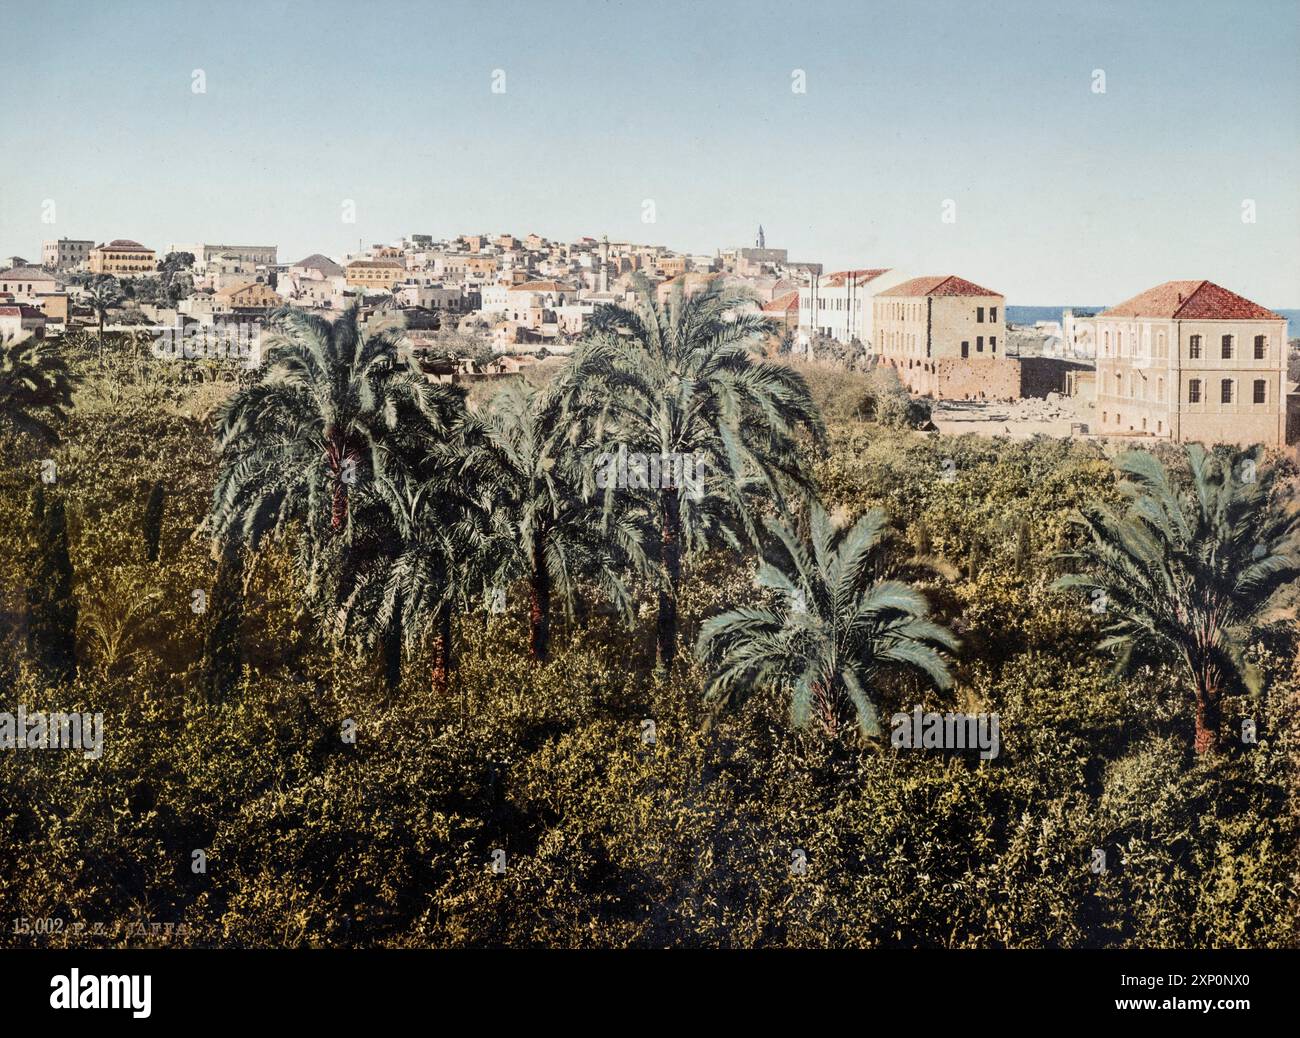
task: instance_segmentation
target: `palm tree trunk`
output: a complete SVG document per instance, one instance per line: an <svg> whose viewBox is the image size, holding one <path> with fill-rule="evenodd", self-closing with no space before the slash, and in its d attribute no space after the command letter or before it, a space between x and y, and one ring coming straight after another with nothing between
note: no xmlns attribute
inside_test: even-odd
<svg viewBox="0 0 1300 1038"><path fill-rule="evenodd" d="M399 691L400 686L402 655L402 638L400 629L395 623L384 635L384 657L386 690L390 698Z"/></svg>
<svg viewBox="0 0 1300 1038"><path fill-rule="evenodd" d="M439 607L437 620L438 628L433 645L433 662L431 682L433 692L438 695L445 694L449 686L451 670L455 667L452 652L451 609L449 605L444 604Z"/></svg>
<svg viewBox="0 0 1300 1038"><path fill-rule="evenodd" d="M348 506L346 487L341 478L335 478L332 496L331 529L336 532L342 529L346 521Z"/></svg>
<svg viewBox="0 0 1300 1038"><path fill-rule="evenodd" d="M1218 752L1221 748L1220 736L1221 714L1221 693L1213 677L1208 674L1198 675L1196 694L1194 750L1199 754Z"/></svg>
<svg viewBox="0 0 1300 1038"><path fill-rule="evenodd" d="M534 533L532 576L530 590L530 652L534 661L543 662L547 659L549 647L549 616L551 592L550 577L545 565L542 546L542 536L540 530Z"/></svg>
<svg viewBox="0 0 1300 1038"><path fill-rule="evenodd" d="M680 506L676 489L672 488L661 496L661 533L662 563L667 576L667 585L661 580L658 597L657 634L656 652L658 664L664 670L671 668L676 655L678 626L677 595L681 574L680 551Z"/></svg>

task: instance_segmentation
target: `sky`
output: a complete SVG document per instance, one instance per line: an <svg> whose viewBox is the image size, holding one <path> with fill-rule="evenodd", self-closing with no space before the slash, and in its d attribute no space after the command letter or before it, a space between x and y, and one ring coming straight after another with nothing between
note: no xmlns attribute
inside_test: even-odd
<svg viewBox="0 0 1300 1038"><path fill-rule="evenodd" d="M0 144L0 254L37 258L46 238L134 239L161 251L172 241L278 245L282 263L316 252L334 255L409 234L532 233L567 241L587 234L705 253L752 243L761 222L769 245L832 269L894 266L915 274L956 273L1004 294L1010 305L1112 304L1165 280L1206 277L1270 307L1300 307L1300 0L829 2L601 2L337 3L321 0L84 3L49 0L4 9L6 113Z"/></svg>

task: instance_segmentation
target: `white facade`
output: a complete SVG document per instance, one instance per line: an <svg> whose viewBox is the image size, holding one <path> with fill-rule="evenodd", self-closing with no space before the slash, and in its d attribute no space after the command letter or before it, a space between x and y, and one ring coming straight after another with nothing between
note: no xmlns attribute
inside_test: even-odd
<svg viewBox="0 0 1300 1038"><path fill-rule="evenodd" d="M873 317L873 296L907 281L911 275L899 269L868 269L813 276L811 284L799 289L799 320L797 344L807 350L814 336L821 335L846 344L855 340L872 349Z"/></svg>

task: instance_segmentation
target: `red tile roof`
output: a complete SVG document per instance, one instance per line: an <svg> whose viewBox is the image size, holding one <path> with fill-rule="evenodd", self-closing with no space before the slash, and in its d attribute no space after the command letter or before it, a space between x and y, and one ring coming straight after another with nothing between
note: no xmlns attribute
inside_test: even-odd
<svg viewBox="0 0 1300 1038"><path fill-rule="evenodd" d="M849 270L833 272L823 277L830 287L842 287L852 278L855 286L867 283L887 272L888 268L872 268L868 269Z"/></svg>
<svg viewBox="0 0 1300 1038"><path fill-rule="evenodd" d="M799 291L791 291L764 304L761 308L763 312L774 313L788 313L792 311L798 312L799 306Z"/></svg>
<svg viewBox="0 0 1300 1038"><path fill-rule="evenodd" d="M915 278L877 293L883 297L893 297L897 296L916 297L987 296L1002 297L1002 293L987 289L955 275L940 275Z"/></svg>
<svg viewBox="0 0 1300 1038"><path fill-rule="evenodd" d="M43 318L47 315L39 307L34 307L23 304L15 304L13 305L0 305L0 316L7 316L12 317L17 316L23 318Z"/></svg>
<svg viewBox="0 0 1300 1038"><path fill-rule="evenodd" d="M1186 320L1283 320L1281 316L1243 297L1207 280L1168 281L1102 312L1099 316L1120 317L1149 317Z"/></svg>

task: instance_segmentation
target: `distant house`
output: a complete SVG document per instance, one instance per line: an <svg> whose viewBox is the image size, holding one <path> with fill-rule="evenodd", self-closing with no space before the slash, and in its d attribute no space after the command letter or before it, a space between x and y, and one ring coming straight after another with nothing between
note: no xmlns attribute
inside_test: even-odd
<svg viewBox="0 0 1300 1038"><path fill-rule="evenodd" d="M344 267L322 254L313 254L292 265L289 269L289 274L318 279L324 279L332 277L341 277L345 275Z"/></svg>
<svg viewBox="0 0 1300 1038"><path fill-rule="evenodd" d="M46 315L42 310L34 306L19 304L0 304L0 340L17 343L33 337L43 339L46 322Z"/></svg>
<svg viewBox="0 0 1300 1038"><path fill-rule="evenodd" d="M1097 407L1101 434L1148 435L1186 442L1284 445L1287 434L1287 324L1284 317L1206 279L1166 282L1102 312L1093 319L1097 353Z"/></svg>
<svg viewBox="0 0 1300 1038"><path fill-rule="evenodd" d="M59 280L53 275L36 266L19 266L0 271L0 296L10 301L36 303L40 296L56 293L59 288Z"/></svg>
<svg viewBox="0 0 1300 1038"><path fill-rule="evenodd" d="M157 268L155 252L133 240L117 239L106 244L102 244L91 250L89 260L89 268L92 273L119 276L144 276L154 273Z"/></svg>
<svg viewBox="0 0 1300 1038"><path fill-rule="evenodd" d="M80 269L88 264L91 251L95 244L92 240L77 240L63 238L42 243L42 266L58 271Z"/></svg>
<svg viewBox="0 0 1300 1038"><path fill-rule="evenodd" d="M907 276L900 271L886 268L864 268L810 275L808 284L799 290L799 344L806 349L814 337L821 336L846 344L857 341L879 351L873 335L873 299L876 294L901 283Z"/></svg>
<svg viewBox="0 0 1300 1038"><path fill-rule="evenodd" d="M939 399L1017 399L1021 392L1021 365L1016 359L1006 357L1005 302L1003 295L953 274L914 278L877 293L872 299L874 352L880 361L895 368L907 389Z"/></svg>
<svg viewBox="0 0 1300 1038"><path fill-rule="evenodd" d="M401 282L406 277L406 268L400 263L390 259L376 259L368 260L363 259L350 261L345 269L346 283L349 287L376 290L389 290L397 283Z"/></svg>
<svg viewBox="0 0 1300 1038"><path fill-rule="evenodd" d="M769 303L763 303L763 316L774 325L781 334L792 334L800 325L800 294L796 291L788 291L785 295L781 295Z"/></svg>
<svg viewBox="0 0 1300 1038"><path fill-rule="evenodd" d="M218 312L253 309L264 310L275 309L283 304L282 298L272 289L264 283L254 281L228 287L216 293L214 297L214 310Z"/></svg>

